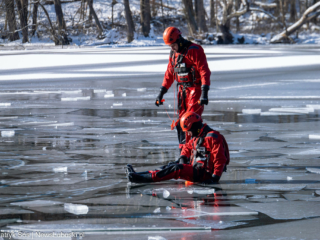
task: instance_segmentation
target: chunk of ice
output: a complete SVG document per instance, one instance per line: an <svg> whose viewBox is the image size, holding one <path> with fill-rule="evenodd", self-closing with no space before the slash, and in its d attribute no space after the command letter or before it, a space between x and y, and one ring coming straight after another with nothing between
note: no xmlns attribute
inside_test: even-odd
<svg viewBox="0 0 320 240"><path fill-rule="evenodd" d="M67 172L67 167L56 167L58 168L53 168L53 172L57 173L62 172Z"/></svg>
<svg viewBox="0 0 320 240"><path fill-rule="evenodd" d="M293 180L293 178L289 176L287 176L287 181L289 181Z"/></svg>
<svg viewBox="0 0 320 240"><path fill-rule="evenodd" d="M189 190L188 193L190 194L195 193L197 194L201 194L199 195L203 194L204 195L209 194L213 194L215 191L215 189L211 188L213 189L193 189L191 193L189 193Z"/></svg>
<svg viewBox="0 0 320 240"><path fill-rule="evenodd" d="M11 106L11 103L0 103L0 107L6 107Z"/></svg>
<svg viewBox="0 0 320 240"><path fill-rule="evenodd" d="M141 92L145 92L146 90L146 88L138 88L137 91Z"/></svg>
<svg viewBox="0 0 320 240"><path fill-rule="evenodd" d="M307 171L313 173L320 174L320 168L306 168Z"/></svg>
<svg viewBox="0 0 320 240"><path fill-rule="evenodd" d="M96 89L95 88L94 93L106 93L106 90L102 89Z"/></svg>
<svg viewBox="0 0 320 240"><path fill-rule="evenodd" d="M243 109L242 112L244 114L260 114L261 113L261 109Z"/></svg>
<svg viewBox="0 0 320 240"><path fill-rule="evenodd" d="M167 211L171 211L171 207L167 206L166 209Z"/></svg>
<svg viewBox="0 0 320 240"><path fill-rule="evenodd" d="M309 139L316 139L320 140L320 134L309 134Z"/></svg>
<svg viewBox="0 0 320 240"><path fill-rule="evenodd" d="M306 105L307 108L320 109L320 105Z"/></svg>
<svg viewBox="0 0 320 240"><path fill-rule="evenodd" d="M120 103L113 103L113 106L122 106L124 104Z"/></svg>
<svg viewBox="0 0 320 240"><path fill-rule="evenodd" d="M122 96L125 97L126 97L126 93L123 93Z"/></svg>
<svg viewBox="0 0 320 240"><path fill-rule="evenodd" d="M161 209L160 208L156 208L153 212L154 213L160 213L161 211Z"/></svg>
<svg viewBox="0 0 320 240"><path fill-rule="evenodd" d="M303 184L267 184L269 185L257 187L256 189L261 190L265 190L288 191L297 191L301 190L307 186Z"/></svg>
<svg viewBox="0 0 320 240"><path fill-rule="evenodd" d="M85 100L89 100L92 98L89 96L85 97L77 97L71 98L69 97L65 98L61 98L61 101L72 101Z"/></svg>
<svg viewBox="0 0 320 240"><path fill-rule="evenodd" d="M47 200L35 200L31 201L27 201L19 202L10 203L10 205L26 207L34 207L45 206L49 206L63 204L62 202Z"/></svg>
<svg viewBox="0 0 320 240"><path fill-rule="evenodd" d="M65 203L64 206L64 210L70 213L77 215L83 214L87 214L89 210L88 206L79 204Z"/></svg>
<svg viewBox="0 0 320 240"><path fill-rule="evenodd" d="M114 94L112 93L108 93L104 95L104 98L109 98L114 97Z"/></svg>
<svg viewBox="0 0 320 240"><path fill-rule="evenodd" d="M302 113L307 114L311 112L314 112L314 109L312 108L287 108L283 107L281 108L273 108L269 109L269 112L287 112L298 113Z"/></svg>
<svg viewBox="0 0 320 240"><path fill-rule="evenodd" d="M168 190L164 190L163 192L163 196L164 198L168 198L170 196L170 192Z"/></svg>
<svg viewBox="0 0 320 240"><path fill-rule="evenodd" d="M9 130L11 131L4 130L6 131L1 131L1 136L4 137L13 137L15 135L15 131L13 130Z"/></svg>
<svg viewBox="0 0 320 240"><path fill-rule="evenodd" d="M148 240L167 240L167 239L161 236L148 236Z"/></svg>

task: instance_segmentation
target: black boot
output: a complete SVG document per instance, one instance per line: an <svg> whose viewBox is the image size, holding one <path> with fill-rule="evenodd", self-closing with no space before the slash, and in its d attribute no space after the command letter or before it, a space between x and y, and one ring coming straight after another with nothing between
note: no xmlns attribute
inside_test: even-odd
<svg viewBox="0 0 320 240"><path fill-rule="evenodd" d="M140 174L134 173L130 173L126 176L128 177L128 181L135 183L148 183L153 182L152 178L152 174L150 173Z"/></svg>

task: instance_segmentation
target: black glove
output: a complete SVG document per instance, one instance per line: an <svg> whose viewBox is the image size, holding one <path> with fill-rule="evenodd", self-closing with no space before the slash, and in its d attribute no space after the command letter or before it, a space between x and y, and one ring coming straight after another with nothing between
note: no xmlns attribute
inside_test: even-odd
<svg viewBox="0 0 320 240"><path fill-rule="evenodd" d="M211 184L217 184L219 182L220 178L219 176L213 174L212 176L213 177L201 183L206 185Z"/></svg>
<svg viewBox="0 0 320 240"><path fill-rule="evenodd" d="M181 155L178 160L180 164L185 164L189 163L189 160L186 156L182 155Z"/></svg>
<svg viewBox="0 0 320 240"><path fill-rule="evenodd" d="M201 88L201 94L200 101L200 105L208 105L208 96L209 86L205 85L202 85Z"/></svg>
<svg viewBox="0 0 320 240"><path fill-rule="evenodd" d="M167 89L166 88L162 86L160 89L159 95L157 97L155 103L155 105L159 107L159 106L163 104L161 101L162 101L163 97L163 96L167 91Z"/></svg>

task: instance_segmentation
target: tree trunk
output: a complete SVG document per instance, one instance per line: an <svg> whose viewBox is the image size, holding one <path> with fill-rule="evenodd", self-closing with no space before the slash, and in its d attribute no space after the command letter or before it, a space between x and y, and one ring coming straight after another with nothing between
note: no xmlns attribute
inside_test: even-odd
<svg viewBox="0 0 320 240"><path fill-rule="evenodd" d="M215 23L215 2L214 0L210 0L210 27L214 27Z"/></svg>
<svg viewBox="0 0 320 240"><path fill-rule="evenodd" d="M89 20L88 18L89 22L92 22L93 16L93 14L90 7L89 8ZM90 3L89 6L90 4L93 5L93 0L90 0Z"/></svg>
<svg viewBox="0 0 320 240"><path fill-rule="evenodd" d="M240 24L239 17L236 17L236 32L238 33L240 30ZM235 3L235 7L237 11L240 7L240 0L236 0Z"/></svg>
<svg viewBox="0 0 320 240"><path fill-rule="evenodd" d="M219 25L219 28L222 34L223 45L224 44L229 44L233 43L233 37L231 33L230 32L229 26L225 25Z"/></svg>
<svg viewBox="0 0 320 240"><path fill-rule="evenodd" d="M320 15L320 12L318 12L316 11L320 9L320 2L317 3L310 7L305 11L300 19L295 23L291 26L287 28L287 30L282 32L271 39L270 43L275 43L288 42L289 40L289 35L290 35L299 29L307 22L308 22ZM307 16L310 14L311 14L311 16Z"/></svg>
<svg viewBox="0 0 320 240"><path fill-rule="evenodd" d="M28 38L28 0L16 0L17 8L20 20L20 27L22 31L23 39L22 38L22 43L25 43L29 41Z"/></svg>
<svg viewBox="0 0 320 240"><path fill-rule="evenodd" d="M189 29L189 33L192 35L193 35L197 32L198 28L194 15L193 8L192 0L182 0L182 1L184 5L184 9L185 15L188 25Z"/></svg>
<svg viewBox="0 0 320 240"><path fill-rule="evenodd" d="M14 41L20 39L18 32L14 32L17 30L15 16L14 6L14 2L11 0L5 0L5 5L8 22L9 30L9 39L10 41Z"/></svg>
<svg viewBox="0 0 320 240"><path fill-rule="evenodd" d="M151 6L152 12L152 16L153 18L157 16L157 11L155 1L157 0L151 0L151 4L152 8Z"/></svg>
<svg viewBox="0 0 320 240"><path fill-rule="evenodd" d="M37 3L34 3L32 17L32 29L31 36L34 36L37 28L37 17L39 2L35 2Z"/></svg>
<svg viewBox="0 0 320 240"><path fill-rule="evenodd" d="M151 18L150 11L150 1L148 0L140 0L140 7L141 23L142 31L144 36L147 37L149 36L150 30L150 22Z"/></svg>
<svg viewBox="0 0 320 240"><path fill-rule="evenodd" d="M128 43L132 42L134 38L134 33L135 29L132 17L132 14L130 9L129 0L124 0L125 14L125 16L127 24L127 37Z"/></svg>
<svg viewBox="0 0 320 240"><path fill-rule="evenodd" d="M198 21L199 30L203 32L208 32L208 29L206 23L205 15L205 11L203 3L203 0L197 0L198 6L198 19L199 23Z"/></svg>
<svg viewBox="0 0 320 240"><path fill-rule="evenodd" d="M198 2L200 0L194 0L194 10L195 16L194 14L195 18L196 21L198 25L199 23L199 14L198 16L199 12L199 8L198 10L199 5Z"/></svg>
<svg viewBox="0 0 320 240"><path fill-rule="evenodd" d="M87 0L87 2L89 6L91 12L95 20L96 25L98 29L99 34L100 36L103 32L103 29L99 20L95 11L93 7L93 1L89 0Z"/></svg>
<svg viewBox="0 0 320 240"><path fill-rule="evenodd" d="M54 0L55 11L56 13L57 20L59 32L63 29L65 30L66 29L66 25L64 19L63 13L60 0Z"/></svg>
<svg viewBox="0 0 320 240"><path fill-rule="evenodd" d="M297 13L296 4L296 0L290 0L290 21L293 22L296 20Z"/></svg>

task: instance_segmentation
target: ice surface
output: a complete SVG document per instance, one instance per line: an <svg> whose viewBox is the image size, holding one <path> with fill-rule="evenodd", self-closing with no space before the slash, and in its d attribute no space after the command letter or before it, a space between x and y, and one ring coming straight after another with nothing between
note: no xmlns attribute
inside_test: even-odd
<svg viewBox="0 0 320 240"><path fill-rule="evenodd" d="M4 137L13 137L15 135L15 131L13 130L3 130L5 131L1 131L1 136Z"/></svg>
<svg viewBox="0 0 320 240"><path fill-rule="evenodd" d="M89 100L92 98L89 96L85 97L72 97L74 98L71 97L61 98L61 101L76 101L81 100L81 101L85 100Z"/></svg>
<svg viewBox="0 0 320 240"><path fill-rule="evenodd" d="M256 189L261 190L270 190L275 191L273 190L280 191L298 191L306 187L306 185L304 184L269 184L264 186L256 187Z"/></svg>
<svg viewBox="0 0 320 240"><path fill-rule="evenodd" d="M282 202L260 203L242 203L236 204L245 208L256 211L261 212L275 219L298 219L314 217L319 217L320 213L319 202L301 201L287 201L286 202Z"/></svg>
<svg viewBox="0 0 320 240"><path fill-rule="evenodd" d="M53 168L53 172L57 173L60 172L67 172L67 167L56 167L58 168Z"/></svg>
<svg viewBox="0 0 320 240"><path fill-rule="evenodd" d="M137 91L141 92L145 92L146 90L146 88L138 88Z"/></svg>
<svg viewBox="0 0 320 240"><path fill-rule="evenodd" d="M320 134L309 134L309 139L315 139L320 140Z"/></svg>
<svg viewBox="0 0 320 240"><path fill-rule="evenodd" d="M261 109L242 109L242 113L245 114L260 114L261 113Z"/></svg>
<svg viewBox="0 0 320 240"><path fill-rule="evenodd" d="M307 171L313 173L320 174L320 168L306 168Z"/></svg>
<svg viewBox="0 0 320 240"><path fill-rule="evenodd" d="M109 98L114 97L114 94L112 93L107 93L109 94L105 94L104 97L105 98Z"/></svg>
<svg viewBox="0 0 320 240"><path fill-rule="evenodd" d="M106 90L104 89L94 89L94 91L93 89L94 93L106 93Z"/></svg>
<svg viewBox="0 0 320 240"><path fill-rule="evenodd" d="M88 206L84 205L68 203L65 203L64 206L64 210L68 212L76 215L87 214L89 210Z"/></svg>

